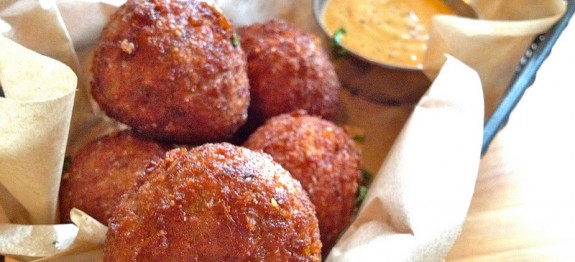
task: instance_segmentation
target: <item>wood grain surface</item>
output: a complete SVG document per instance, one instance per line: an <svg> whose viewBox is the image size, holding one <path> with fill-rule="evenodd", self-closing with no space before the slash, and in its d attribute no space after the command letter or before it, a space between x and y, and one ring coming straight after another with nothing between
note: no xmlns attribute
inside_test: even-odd
<svg viewBox="0 0 575 262"><path fill-rule="evenodd" d="M448 256L446 261L575 261L575 119L575 21L571 21L552 51L550 56L540 69L535 84L529 88L505 127L499 132L482 161L471 206L460 236Z"/></svg>

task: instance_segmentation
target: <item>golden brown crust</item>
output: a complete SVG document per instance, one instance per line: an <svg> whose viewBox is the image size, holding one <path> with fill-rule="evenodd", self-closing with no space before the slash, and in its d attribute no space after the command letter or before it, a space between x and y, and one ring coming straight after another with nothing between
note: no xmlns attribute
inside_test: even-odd
<svg viewBox="0 0 575 262"><path fill-rule="evenodd" d="M336 242L340 234L349 225L355 206L355 200L361 176L361 161L360 152L352 138L347 134L345 130L326 120L307 115L300 111L289 114L284 114L271 118L251 135L244 145L253 150L260 150L271 155L273 159L290 172L293 177L299 180L315 205L320 228L320 233L323 246L323 254L326 255Z"/></svg>
<svg viewBox="0 0 575 262"><path fill-rule="evenodd" d="M241 48L233 46L231 39L233 34L231 25L221 12L208 4L194 0L186 1L158 0L130 0L120 7L103 30L93 61L93 69L92 95L104 111L110 116L149 136L162 140L178 143L200 143L222 139L231 135L246 121L249 102L249 87L245 57Z"/></svg>
<svg viewBox="0 0 575 262"><path fill-rule="evenodd" d="M314 42L314 37L307 33L282 20L273 19L267 22L252 25L238 29L242 47L246 53L248 61L248 76L250 81L252 101L250 106L249 121L262 121L279 114L286 113L299 109L306 110L309 114L322 116L327 119L333 119L338 108L340 83L325 51Z"/></svg>
<svg viewBox="0 0 575 262"><path fill-rule="evenodd" d="M148 172L147 179L137 191L126 198L118 207L110 223L104 250L106 261L320 261L321 244L313 205L299 183L290 176L288 172L266 155L226 143L216 144L207 144L188 150L178 148L167 153L167 158Z"/></svg>
<svg viewBox="0 0 575 262"><path fill-rule="evenodd" d="M128 191L136 189L138 178L148 165L163 158L169 147L137 135L130 131L112 133L96 139L85 146L73 158L70 166L63 176L60 189L59 201L60 207L60 217L62 222L69 222L70 210L74 207L82 210L102 223L106 224L115 207L120 201L123 194Z"/></svg>

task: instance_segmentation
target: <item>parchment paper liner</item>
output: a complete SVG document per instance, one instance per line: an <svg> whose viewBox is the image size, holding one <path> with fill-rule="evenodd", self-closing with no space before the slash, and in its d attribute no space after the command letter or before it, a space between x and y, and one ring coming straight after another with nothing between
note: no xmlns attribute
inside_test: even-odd
<svg viewBox="0 0 575 262"><path fill-rule="evenodd" d="M0 221L4 223L8 220L20 223L29 222L34 224L55 222L55 212L60 178L63 162L67 137L70 127L70 123L77 79L72 70L60 62L35 53L0 35L0 80L5 96L0 99L0 193L2 206L10 206L12 209L0 209Z"/></svg>

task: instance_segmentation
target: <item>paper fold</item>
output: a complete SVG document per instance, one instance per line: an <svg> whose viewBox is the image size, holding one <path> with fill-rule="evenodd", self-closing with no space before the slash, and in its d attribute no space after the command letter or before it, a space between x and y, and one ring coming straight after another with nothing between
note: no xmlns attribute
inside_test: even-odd
<svg viewBox="0 0 575 262"><path fill-rule="evenodd" d="M378 261L382 258L398 261L439 261L446 255L457 236L468 209L480 160L480 148L482 139L483 105L481 84L475 71L450 57L445 64L441 72L424 97L420 100L396 141L370 188L357 217L332 251L327 261ZM459 75L456 80L451 75Z"/></svg>
<svg viewBox="0 0 575 262"><path fill-rule="evenodd" d="M452 55L471 67L479 73L483 85L485 104L485 115L487 119L504 96L521 58L536 36L543 33L553 25L564 14L566 7L565 2L556 0L538 1L538 6L534 6L532 1L520 0L476 0L471 2L481 19L472 19L441 15L433 18L428 48L423 65L426 75L432 79L436 77L445 59L444 54Z"/></svg>
<svg viewBox="0 0 575 262"><path fill-rule="evenodd" d="M0 81L6 97L0 99L0 133L2 137L0 141L0 186L5 190L0 190L4 194L11 194L2 196L2 206L22 207L26 213L15 213L11 210L5 210L6 218L16 223L53 223L57 220L55 212L59 187L49 185L59 185L61 175L75 92L77 78L70 68L58 61L37 54L0 35Z"/></svg>

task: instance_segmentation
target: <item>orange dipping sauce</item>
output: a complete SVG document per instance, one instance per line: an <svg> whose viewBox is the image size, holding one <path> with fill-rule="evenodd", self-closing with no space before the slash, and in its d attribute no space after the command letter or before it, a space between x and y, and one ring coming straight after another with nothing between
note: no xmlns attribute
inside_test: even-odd
<svg viewBox="0 0 575 262"><path fill-rule="evenodd" d="M423 58L426 48L432 16L438 14L454 14L456 13L440 0L363 0L359 1L343 0L330 0L325 5L322 16L322 21L329 32L333 34L337 29L344 28L346 32L342 40L342 45L347 49L359 55L379 63L395 65L400 67L421 68Z"/></svg>

